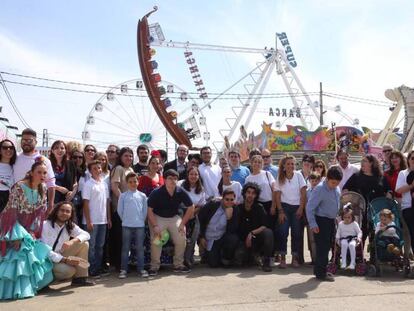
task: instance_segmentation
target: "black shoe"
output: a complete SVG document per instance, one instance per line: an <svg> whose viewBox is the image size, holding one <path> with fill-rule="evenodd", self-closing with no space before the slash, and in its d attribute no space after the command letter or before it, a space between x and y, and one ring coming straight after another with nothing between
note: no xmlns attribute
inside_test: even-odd
<svg viewBox="0 0 414 311"><path fill-rule="evenodd" d="M178 267L174 268L174 272L181 273L188 273L192 270L190 269L189 268L185 266L180 266L182 267Z"/></svg>
<svg viewBox="0 0 414 311"><path fill-rule="evenodd" d="M108 270L101 270L99 274L100 274L101 277L106 277L110 275L110 271Z"/></svg>
<svg viewBox="0 0 414 311"><path fill-rule="evenodd" d="M319 277L321 278L317 277L317 279L320 281L329 282L333 282L335 281L334 277L331 273L327 273L325 277Z"/></svg>
<svg viewBox="0 0 414 311"><path fill-rule="evenodd" d="M265 258L263 259L262 270L265 272L272 272L272 268L270 266L270 258Z"/></svg>
<svg viewBox="0 0 414 311"><path fill-rule="evenodd" d="M92 281L85 277L78 277L80 278L76 278L72 279L71 286L94 286L96 283Z"/></svg>
<svg viewBox="0 0 414 311"><path fill-rule="evenodd" d="M90 277L94 279L99 279L101 278L101 274L98 272L93 272L91 273L90 271L89 276Z"/></svg>
<svg viewBox="0 0 414 311"><path fill-rule="evenodd" d="M148 269L148 275L151 276L155 276L159 273L157 272L159 271L150 269L149 271Z"/></svg>

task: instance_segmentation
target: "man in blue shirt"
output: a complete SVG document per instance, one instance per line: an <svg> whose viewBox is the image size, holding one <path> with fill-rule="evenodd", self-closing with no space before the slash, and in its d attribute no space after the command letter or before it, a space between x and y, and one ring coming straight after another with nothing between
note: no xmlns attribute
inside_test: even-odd
<svg viewBox="0 0 414 311"><path fill-rule="evenodd" d="M272 164L272 159L270 150L266 149L263 149L261 153L261 155L263 159L263 170L267 171L271 173L275 180L277 179L278 172L278 168L277 166Z"/></svg>
<svg viewBox="0 0 414 311"><path fill-rule="evenodd" d="M228 154L228 159L232 172L231 180L233 181L237 181L243 186L245 182L246 177L250 175L250 170L246 167L241 165L240 162L240 153L236 150L230 150Z"/></svg>
<svg viewBox="0 0 414 311"><path fill-rule="evenodd" d="M342 172L336 167L332 167L328 170L326 180L315 187L310 196L306 210L306 214L310 228L314 234L316 249L316 259L314 267L314 274L318 280L333 282L334 280L333 275L326 272L326 267L328 263L328 257L331 246L332 239L335 232L335 219L338 213L340 202L340 191L338 186L342 178Z"/></svg>

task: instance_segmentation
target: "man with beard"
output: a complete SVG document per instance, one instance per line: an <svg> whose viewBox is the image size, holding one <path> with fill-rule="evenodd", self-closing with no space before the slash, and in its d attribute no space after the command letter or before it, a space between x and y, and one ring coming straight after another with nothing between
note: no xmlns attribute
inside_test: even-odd
<svg viewBox="0 0 414 311"><path fill-rule="evenodd" d="M52 249L49 254L49 257L53 263L53 272L56 280L65 280L72 279L72 286L91 286L95 283L88 280L88 251L89 247L87 242L90 238L89 233L79 228L75 222L75 210L72 204L68 202L59 202L55 207L46 221L44 221L41 239L45 244L49 245Z"/></svg>
<svg viewBox="0 0 414 311"><path fill-rule="evenodd" d="M263 256L262 263L262 268L264 272L271 272L270 261L273 254L273 242L274 242L272 230L266 227L268 217L262 205L257 200L260 194L260 187L255 183L249 182L244 185L242 192L244 202L238 206L239 215L238 224L238 234L241 244L237 252L238 261L243 264L248 264L251 260L253 255L257 254Z"/></svg>
<svg viewBox="0 0 414 311"><path fill-rule="evenodd" d="M339 188L342 192L342 189L345 184L351 176L359 171L357 167L349 162L349 155L347 151L342 149L339 149L336 155L337 162L338 160L338 165L335 166L338 167L342 173L343 177L340 183L339 184Z"/></svg>
<svg viewBox="0 0 414 311"><path fill-rule="evenodd" d="M133 167L134 172L138 174L139 175L144 175L147 171L148 173L148 162L150 153L148 145L142 144L137 147L137 151L138 161Z"/></svg>
<svg viewBox="0 0 414 311"><path fill-rule="evenodd" d="M188 147L185 145L179 145L176 152L177 158L171 162L167 162L164 166L164 171L168 171L166 170L172 169L176 170L179 174L179 180L185 179L187 174L187 165L186 160L188 153Z"/></svg>
<svg viewBox="0 0 414 311"><path fill-rule="evenodd" d="M22 180L30 170L35 161L41 157L47 168L47 178L46 183L48 190L48 213L52 211L54 203L55 191L55 177L53 169L50 160L44 157L37 151L35 149L37 142L37 135L35 131L28 128L22 131L21 146L23 152L18 155L15 163L13 167L14 178L15 182Z"/></svg>

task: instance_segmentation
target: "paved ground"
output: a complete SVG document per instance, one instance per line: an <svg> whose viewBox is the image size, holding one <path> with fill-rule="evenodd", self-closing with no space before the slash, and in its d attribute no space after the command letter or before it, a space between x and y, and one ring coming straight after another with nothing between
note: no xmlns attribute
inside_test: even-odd
<svg viewBox="0 0 414 311"><path fill-rule="evenodd" d="M305 266L298 269L289 268L285 270L274 269L272 273L265 273L255 268L239 270L227 269L210 269L198 266L190 274L176 275L171 271L163 271L155 278L144 280L132 274L125 280L119 280L115 274L101 279L95 287L87 288L72 288L69 283L53 284L50 290L40 293L37 297L25 300L0 303L0 310L163 310L316 310L320 311L327 310L414 310L414 280L405 279L401 274L390 269L386 269L382 278L370 278L353 276L347 271L338 275L334 283L320 283L313 278L311 266Z"/></svg>

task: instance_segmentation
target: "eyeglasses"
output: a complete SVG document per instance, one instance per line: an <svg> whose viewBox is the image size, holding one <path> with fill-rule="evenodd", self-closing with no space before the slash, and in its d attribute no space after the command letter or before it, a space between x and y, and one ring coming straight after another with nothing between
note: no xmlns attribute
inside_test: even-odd
<svg viewBox="0 0 414 311"><path fill-rule="evenodd" d="M234 198L225 198L224 201L230 202L234 201Z"/></svg>
<svg viewBox="0 0 414 311"><path fill-rule="evenodd" d="M113 150L112 150L106 150L106 153L111 153L112 154L117 152Z"/></svg>
<svg viewBox="0 0 414 311"><path fill-rule="evenodd" d="M4 150L14 150L14 147L12 146L1 146L1 149Z"/></svg>
<svg viewBox="0 0 414 311"><path fill-rule="evenodd" d="M92 149L85 149L85 152L92 152L96 153L96 150Z"/></svg>

